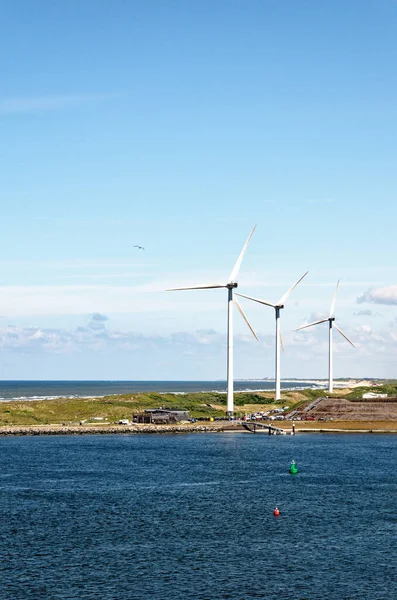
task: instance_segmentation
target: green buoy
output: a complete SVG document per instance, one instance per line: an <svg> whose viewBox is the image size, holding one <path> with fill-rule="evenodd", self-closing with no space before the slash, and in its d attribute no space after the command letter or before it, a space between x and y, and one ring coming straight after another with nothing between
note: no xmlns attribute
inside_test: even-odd
<svg viewBox="0 0 397 600"><path fill-rule="evenodd" d="M292 460L290 465L289 472L291 474L296 474L298 473L298 469L296 464L294 460Z"/></svg>

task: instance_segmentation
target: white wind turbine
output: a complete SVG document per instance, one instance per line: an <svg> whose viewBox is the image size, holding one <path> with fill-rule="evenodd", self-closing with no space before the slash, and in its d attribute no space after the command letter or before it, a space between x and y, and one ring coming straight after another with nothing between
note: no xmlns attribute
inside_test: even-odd
<svg viewBox="0 0 397 600"><path fill-rule="evenodd" d="M329 384L328 389L329 393L333 393L333 327L335 327L344 338L354 347L354 345L336 324L334 315L336 298L340 280L338 280L335 291L333 299L331 304L330 313L328 318L313 322L307 325L302 326L294 331L297 331L329 321Z"/></svg>
<svg viewBox="0 0 397 600"><path fill-rule="evenodd" d="M280 299L277 304L274 304L263 300L240 294L236 295L246 298L264 305L269 306L275 309L276 328L275 349L275 387L276 385L275 399L279 400L281 396L280 393L280 344L282 347L282 342L280 326L280 310L284 308L285 302L293 290L306 275L307 275L308 271L304 273L304 274Z"/></svg>
<svg viewBox="0 0 397 600"><path fill-rule="evenodd" d="M259 341L238 300L233 297L233 290L238 287L237 277L242 261L251 238L255 230L256 224L250 233L246 242L230 275L227 283L201 285L192 287L174 288L166 291L192 290L207 289L226 288L228 291L228 307L227 330L227 413L234 413L234 391L233 368L233 302L236 306L255 338Z"/></svg>

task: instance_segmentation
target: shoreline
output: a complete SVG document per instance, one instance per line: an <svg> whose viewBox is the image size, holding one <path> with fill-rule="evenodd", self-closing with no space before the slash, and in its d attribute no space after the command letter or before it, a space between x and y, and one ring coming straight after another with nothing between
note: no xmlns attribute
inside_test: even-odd
<svg viewBox="0 0 397 600"><path fill-rule="evenodd" d="M250 434L240 423L233 423L227 422L223 423L163 425L140 424L128 425L95 425L91 426L83 425L57 425L5 426L0 426L0 437L17 436L54 436L77 435L107 435L168 434L213 433L243 433L249 435L269 435L266 430L258 431ZM375 433L384 434L397 434L397 422L388 423L382 422L365 422L350 424L347 420L327 426L323 423L312 423L301 426L295 423L295 434L326 433L342 433L351 434L362 433L371 434ZM277 427L286 431L287 435L291 434L292 423L285 428L281 424Z"/></svg>
<svg viewBox="0 0 397 600"><path fill-rule="evenodd" d="M161 395L172 394L176 396L185 396L193 393L198 394L215 393L227 395L226 381L220 380L185 381L181 380L157 381L101 381L80 380L76 381L60 380L33 381L27 380L0 380L0 403L23 401L29 402L47 400L68 399L72 400L78 398L85 399L104 398L110 395L150 393L157 393ZM236 387L235 394L252 393L273 393L275 389L275 382L271 379L240 379L235 381ZM313 389L322 389L326 387L326 380L316 379L299 379L287 378L281 380L281 392L292 392ZM374 384L373 380L341 379L334 382L335 389L342 390L346 388L367 387ZM23 394L22 390L27 384L31 385L35 384L35 394ZM102 390L98 393L98 386L102 383L111 385L114 383L113 389ZM9 384L20 387L16 395L9 395ZM90 383L94 391L89 391L80 387ZM76 393L71 390L73 385L82 388ZM66 387L63 391L58 390L59 385ZM123 384L124 388L118 390L118 384ZM163 389L158 388L158 384L162 384ZM47 387L48 393L43 390ZM237 386L243 386L240 390Z"/></svg>

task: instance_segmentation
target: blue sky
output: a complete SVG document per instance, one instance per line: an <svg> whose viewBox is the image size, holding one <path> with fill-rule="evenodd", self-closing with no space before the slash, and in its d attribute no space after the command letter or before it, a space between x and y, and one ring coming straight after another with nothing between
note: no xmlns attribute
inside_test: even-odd
<svg viewBox="0 0 397 600"><path fill-rule="evenodd" d="M226 297L224 291L165 293L167 287L222 280L228 275L253 224L258 223L240 273L240 292L276 301L306 269L310 273L292 295L283 316L284 346L282 377L325 377L327 368L327 329L294 335L293 329L328 310L337 279L342 279L337 304L337 322L358 346L355 350L342 340L336 343L335 376L395 377L397 352L397 268L395 263L397 98L397 3L393 0L301 0L215 0L196 3L184 0L30 2L2 0L0 34L0 167L1 171L0 302L1 378L211 379L225 376ZM251 340L236 313L236 378L273 376L273 311L246 301L243 305L262 342Z"/></svg>

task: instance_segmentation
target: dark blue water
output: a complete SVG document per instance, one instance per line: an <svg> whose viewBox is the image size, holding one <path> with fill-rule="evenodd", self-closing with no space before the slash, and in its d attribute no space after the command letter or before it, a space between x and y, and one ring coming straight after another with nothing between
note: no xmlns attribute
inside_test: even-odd
<svg viewBox="0 0 397 600"><path fill-rule="evenodd" d="M58 437L0 438L0 599L5 600L24 599L95 600L203 600L260 598L306 600L389 600L396 597L397 531L397 480L396 476L397 438L390 435L302 435L283 437L231 433L224 434ZM300 470L297 476L288 475L289 462L294 457ZM281 509L280 518L272 516L275 504Z"/></svg>
<svg viewBox="0 0 397 600"><path fill-rule="evenodd" d="M226 391L226 381L217 381L0 381L0 400L21 399L31 399L65 397L103 396L113 394L124 394L142 392L175 392ZM263 380L251 381L238 380L234 384L236 391L255 390L274 390L274 381ZM315 383L306 384L302 381L283 381L280 387L293 389L305 387L315 387Z"/></svg>

